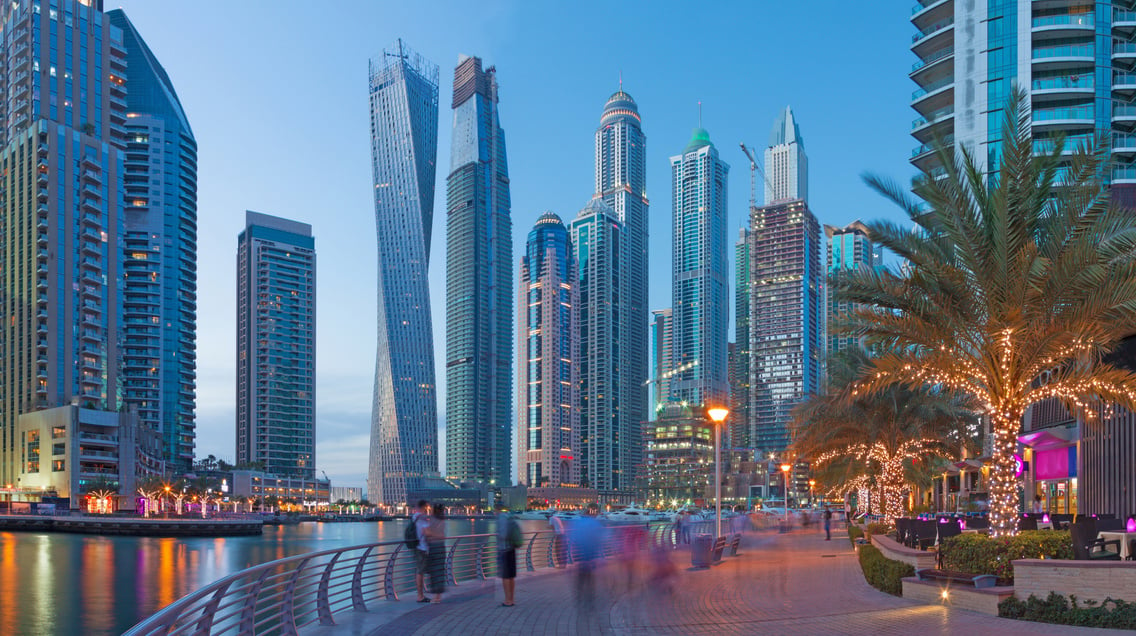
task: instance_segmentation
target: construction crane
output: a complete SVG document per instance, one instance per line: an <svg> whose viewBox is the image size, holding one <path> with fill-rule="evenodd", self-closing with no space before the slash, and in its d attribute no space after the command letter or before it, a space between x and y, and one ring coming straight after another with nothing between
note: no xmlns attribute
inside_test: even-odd
<svg viewBox="0 0 1136 636"><path fill-rule="evenodd" d="M739 144L741 149L750 162L751 181L750 204L751 209L756 207L756 175L759 171L763 178L765 184L771 191L775 189L769 179L761 167L756 161L753 154L749 148L743 142Z"/></svg>

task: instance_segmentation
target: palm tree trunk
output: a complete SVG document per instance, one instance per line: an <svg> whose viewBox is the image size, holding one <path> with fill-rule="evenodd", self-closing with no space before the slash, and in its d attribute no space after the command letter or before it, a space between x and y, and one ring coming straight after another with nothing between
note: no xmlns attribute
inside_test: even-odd
<svg viewBox="0 0 1136 636"><path fill-rule="evenodd" d="M990 514L990 537L1015 536L1018 531L1018 521L1017 516L1019 501L1014 455L1017 449L1017 436L1020 430L1024 409L1020 408L1001 409L990 412L993 446L990 470L990 482L988 486Z"/></svg>

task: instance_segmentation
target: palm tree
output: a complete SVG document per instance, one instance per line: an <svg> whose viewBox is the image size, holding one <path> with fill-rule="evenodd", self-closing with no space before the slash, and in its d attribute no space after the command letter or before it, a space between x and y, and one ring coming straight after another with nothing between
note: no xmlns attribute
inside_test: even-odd
<svg viewBox="0 0 1136 636"><path fill-rule="evenodd" d="M884 515L889 521L903 514L902 496L906 481L905 462L931 453L947 453L958 449L966 419L971 413L962 400L941 390L926 387L912 388L895 384L869 394L858 390L858 385L865 373L872 373L872 361L864 351L854 347L831 357L828 364L829 384L827 393L812 397L794 409L792 423L795 453L808 459L818 470L817 475L822 484L851 482L857 477L873 477L882 494Z"/></svg>
<svg viewBox="0 0 1136 636"><path fill-rule="evenodd" d="M145 499L145 507L144 516L149 517L157 508L156 501L163 495L165 483L162 477L155 475L151 475L139 480L137 487L137 493Z"/></svg>
<svg viewBox="0 0 1136 636"><path fill-rule="evenodd" d="M837 294L842 300L861 304L852 313L851 326L871 344L882 345L890 352L876 360L873 374L861 384L864 391L878 391L898 383L918 388L929 383L972 396L990 422L993 440L990 488L992 536L1016 534L1017 489L1013 456L1025 409L1042 399L1058 398L1075 417L1091 423L1113 404L1136 410L1136 375L1103 360L1121 339L1131 334L1136 316L1136 218L1111 205L1102 178L1108 168L1107 149L1084 146L1065 158L1063 140L1057 139L1051 152L1034 154L1029 111L1021 89L1014 89L1007 106L997 174L988 176L966 149L941 148L939 155L946 171L941 177L916 179L913 198L902 187L874 176L866 179L869 185L902 207L917 227L913 230L883 221L868 224L871 239L908 261L903 271L858 272L837 282Z"/></svg>

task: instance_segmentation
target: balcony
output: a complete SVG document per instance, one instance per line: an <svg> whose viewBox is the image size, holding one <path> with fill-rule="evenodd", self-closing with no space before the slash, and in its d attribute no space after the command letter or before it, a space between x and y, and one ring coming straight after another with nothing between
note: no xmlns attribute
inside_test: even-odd
<svg viewBox="0 0 1136 636"><path fill-rule="evenodd" d="M1136 61L1136 42L1114 42L1112 50L1112 59L1116 62L1124 63L1130 65Z"/></svg>
<svg viewBox="0 0 1136 636"><path fill-rule="evenodd" d="M1042 109L1032 109L1032 121L1034 129L1053 128L1060 128L1082 126L1092 127L1094 123L1092 104L1082 106Z"/></svg>
<svg viewBox="0 0 1136 636"><path fill-rule="evenodd" d="M1075 14L1053 15L1032 18L1031 25L1033 32L1044 32L1049 34L1070 36L1083 34L1087 32L1092 34L1095 24L1094 14L1090 13L1079 13Z"/></svg>
<svg viewBox="0 0 1136 636"><path fill-rule="evenodd" d="M947 77L915 90L912 94L912 103L913 107L918 103L937 94L941 94L954 85L954 77Z"/></svg>
<svg viewBox="0 0 1136 636"><path fill-rule="evenodd" d="M1136 183L1136 164L1130 164L1126 165L1114 165L1112 171L1112 184L1131 184Z"/></svg>
<svg viewBox="0 0 1136 636"><path fill-rule="evenodd" d="M912 52L921 57L948 44L952 41L954 29L954 16L949 16L925 27L913 34L911 48Z"/></svg>
<svg viewBox="0 0 1136 636"><path fill-rule="evenodd" d="M1112 80L1112 91L1121 99L1131 99L1136 93L1136 73L1114 73Z"/></svg>
<svg viewBox="0 0 1136 636"><path fill-rule="evenodd" d="M912 150L911 157L912 162L934 154L940 146L949 146L953 144L955 139L953 135L948 135L942 139L939 143L933 142L921 144Z"/></svg>
<svg viewBox="0 0 1136 636"><path fill-rule="evenodd" d="M1084 74L1072 74L1032 79L1031 87L1034 94L1069 93L1092 93L1095 84L1093 74L1089 72Z"/></svg>
<svg viewBox="0 0 1136 636"><path fill-rule="evenodd" d="M938 62L951 58L954 52L954 45L945 47L926 56L915 62L912 66L910 75L913 79L917 75L921 74L924 70L928 70L934 68Z"/></svg>
<svg viewBox="0 0 1136 636"><path fill-rule="evenodd" d="M921 142L930 142L936 134L940 136L953 132L953 127L948 124L954 120L954 108L953 104L913 120L911 134Z"/></svg>
<svg viewBox="0 0 1136 636"><path fill-rule="evenodd" d="M1113 9L1112 28L1114 35L1117 35L1124 39L1128 39L1134 34L1136 34L1136 11L1121 9Z"/></svg>
<svg viewBox="0 0 1136 636"><path fill-rule="evenodd" d="M1094 47L1092 43L1081 44L1041 47L1034 48L1032 52L1032 62L1035 69L1040 68L1051 69L1077 68L1094 64Z"/></svg>
<svg viewBox="0 0 1136 636"><path fill-rule="evenodd" d="M1136 134L1132 133L1113 133L1111 151L1114 155L1131 157L1136 154Z"/></svg>

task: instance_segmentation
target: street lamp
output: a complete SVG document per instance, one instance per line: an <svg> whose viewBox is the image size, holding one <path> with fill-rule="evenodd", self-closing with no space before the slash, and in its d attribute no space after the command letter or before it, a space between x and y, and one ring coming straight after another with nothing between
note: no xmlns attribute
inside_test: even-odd
<svg viewBox="0 0 1136 636"><path fill-rule="evenodd" d="M809 479L808 483L810 489L809 493L810 495L809 500L810 504L815 508L814 498L814 494L813 492L815 484L815 479Z"/></svg>
<svg viewBox="0 0 1136 636"><path fill-rule="evenodd" d="M787 527L789 521L788 510L788 503L787 499L788 495L788 486L789 472L792 466L788 463L781 463L780 468L784 477L784 490L785 512L785 518L784 520Z"/></svg>
<svg viewBox="0 0 1136 636"><path fill-rule="evenodd" d="M721 531L721 477L720 452L721 428L722 424L729 415L729 409L721 406L707 408L707 414L714 423L715 472L716 527L716 537L722 536Z"/></svg>

